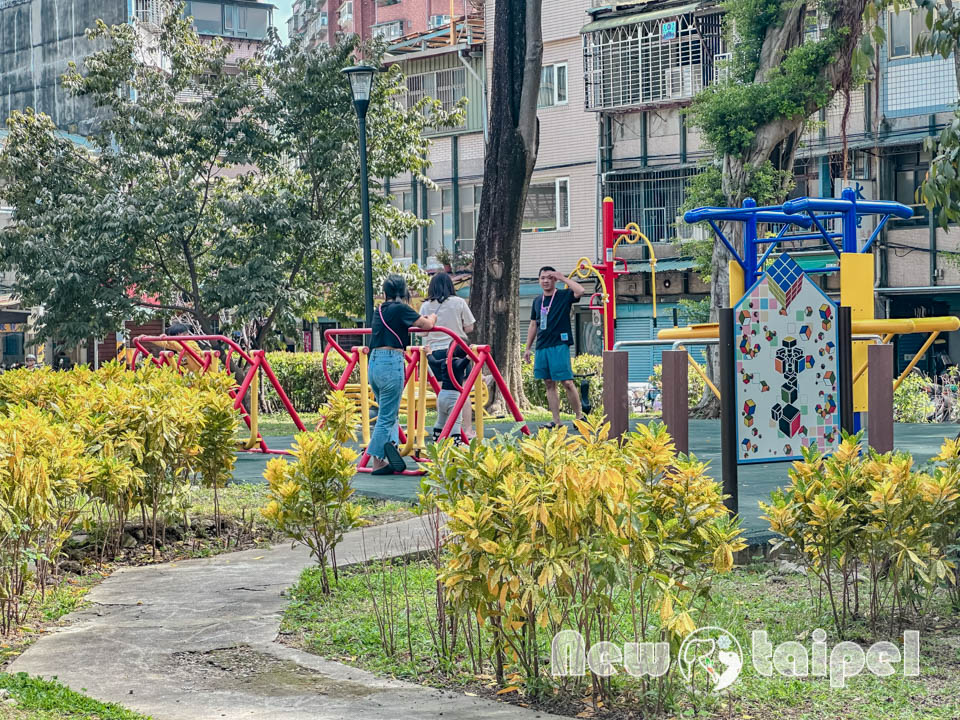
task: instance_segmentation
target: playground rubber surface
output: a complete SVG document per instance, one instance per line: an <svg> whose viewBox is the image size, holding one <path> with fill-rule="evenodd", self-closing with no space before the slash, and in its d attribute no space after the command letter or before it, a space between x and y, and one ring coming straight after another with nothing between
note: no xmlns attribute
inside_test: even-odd
<svg viewBox="0 0 960 720"><path fill-rule="evenodd" d="M772 491L787 484L789 463L766 463L739 466L739 508L746 533L751 542L763 542L769 535L767 523L762 518L757 502L768 500ZM912 454L916 465L921 465L937 454L945 437L954 437L960 428L953 424L895 424L895 446ZM358 472L354 479L354 486L358 494L376 498L415 502L420 485L419 477L395 476L375 476ZM718 420L692 420L688 423L691 452L699 459L710 463L709 474L721 482L720 424ZM270 456L251 453L239 453L233 479L241 483L264 483L263 472ZM511 422L501 423L487 421L485 425L486 435L491 438L500 433L516 431L517 425ZM293 436L266 437L270 449L288 449L293 443ZM532 423L531 430L535 432L538 425ZM631 422L635 425L648 420Z"/></svg>

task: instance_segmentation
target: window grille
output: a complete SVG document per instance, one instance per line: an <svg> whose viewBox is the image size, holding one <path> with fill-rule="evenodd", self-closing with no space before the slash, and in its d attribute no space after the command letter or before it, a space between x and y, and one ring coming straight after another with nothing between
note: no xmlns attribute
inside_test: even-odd
<svg viewBox="0 0 960 720"><path fill-rule="evenodd" d="M598 110L666 103L691 98L706 85L714 82L714 59L723 53L720 14L697 16L689 13L598 31L584 36L584 55L587 110Z"/></svg>
<svg viewBox="0 0 960 720"><path fill-rule="evenodd" d="M686 190L691 178L698 172L697 168L632 171L608 174L604 180L604 193L614 199L616 227L622 227L631 222L636 222L651 242L669 242L677 235L677 218L682 215L680 210L686 199Z"/></svg>

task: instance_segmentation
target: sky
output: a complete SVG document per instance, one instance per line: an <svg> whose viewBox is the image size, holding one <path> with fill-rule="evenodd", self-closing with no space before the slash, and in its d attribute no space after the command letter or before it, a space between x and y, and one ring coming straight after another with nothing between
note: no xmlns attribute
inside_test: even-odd
<svg viewBox="0 0 960 720"><path fill-rule="evenodd" d="M287 21L291 15L291 8L294 0L270 0L277 8L274 15L274 21L282 39L286 42L288 38L287 33Z"/></svg>

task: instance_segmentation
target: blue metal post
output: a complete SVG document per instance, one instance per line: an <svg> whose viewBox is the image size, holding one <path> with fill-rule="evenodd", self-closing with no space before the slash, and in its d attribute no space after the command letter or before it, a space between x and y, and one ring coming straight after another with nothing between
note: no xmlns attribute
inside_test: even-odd
<svg viewBox="0 0 960 720"><path fill-rule="evenodd" d="M756 280L757 270L757 223L756 214L752 214L745 220L744 235L744 251L743 251L745 270L745 287L750 288ZM752 198L744 198L742 206L746 209L755 208L757 207L756 201Z"/></svg>
<svg viewBox="0 0 960 720"><path fill-rule="evenodd" d="M841 195L843 200L850 201L851 205L849 209L845 210L842 225L843 229L842 248L843 252L854 253L858 252L857 230L856 192L851 188L844 188Z"/></svg>

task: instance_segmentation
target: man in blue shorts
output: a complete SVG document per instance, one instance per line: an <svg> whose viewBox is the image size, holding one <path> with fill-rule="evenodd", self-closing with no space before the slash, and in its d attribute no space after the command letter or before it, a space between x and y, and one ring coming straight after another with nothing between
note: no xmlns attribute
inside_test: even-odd
<svg viewBox="0 0 960 720"><path fill-rule="evenodd" d="M559 408L558 382L563 384L568 400L578 419L583 416L579 395L573 379L570 351L573 340L570 318L571 309L586 291L580 284L564 276L551 267L545 266L539 270L539 283L544 293L533 302L524 361L528 363L533 352L533 344L536 340L534 377L544 380L549 407L554 420L544 427L554 428L560 425ZM563 290L556 287L558 282L567 285Z"/></svg>

